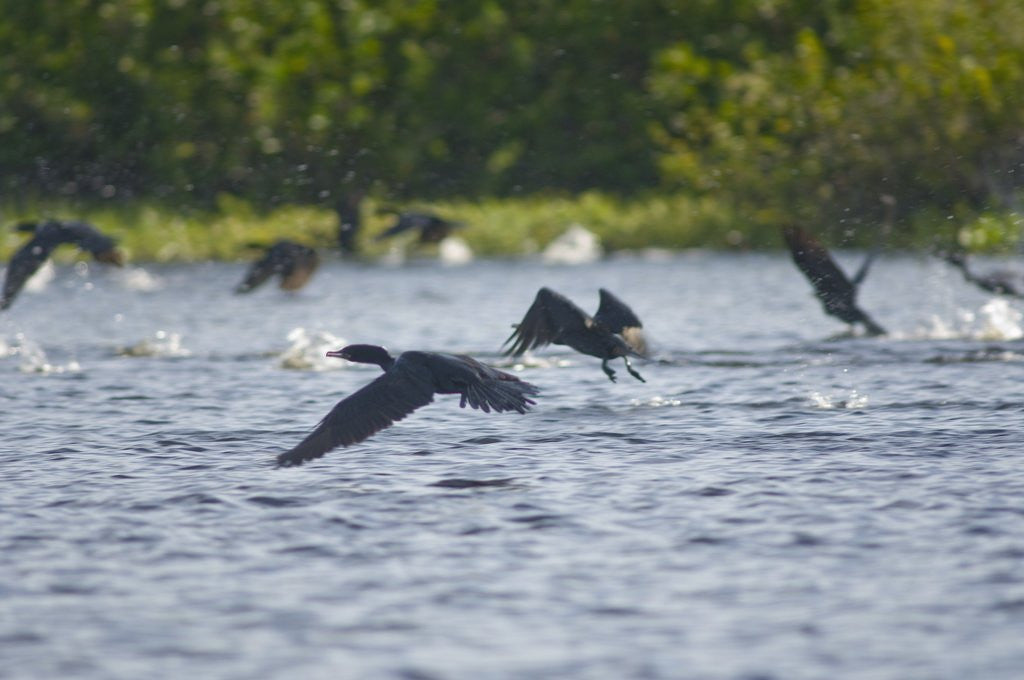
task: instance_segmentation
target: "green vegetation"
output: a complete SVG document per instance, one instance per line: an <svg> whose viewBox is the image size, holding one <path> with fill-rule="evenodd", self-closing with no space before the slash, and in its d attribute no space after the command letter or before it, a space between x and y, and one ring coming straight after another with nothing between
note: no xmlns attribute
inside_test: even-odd
<svg viewBox="0 0 1024 680"><path fill-rule="evenodd" d="M338 212L360 197L368 234L384 224L374 209L382 203L428 207L472 225L462 234L479 253L515 253L544 244L571 222L582 222L612 247L773 246L778 225L794 221L812 225L835 241L867 243L886 216L882 195L895 197L895 241L902 244L959 239L969 247L1000 248L1019 239L1024 163L1024 42L1024 7L1018 0L693 0L689 2L572 0L542 3L416 0L0 0L0 206L3 222L44 214L85 216L118 235L138 260L237 256L245 244L285 235L332 245ZM2 234L0 249L5 255L18 239Z"/></svg>
<svg viewBox="0 0 1024 680"><path fill-rule="evenodd" d="M751 225L737 226L736 216L716 200L659 195L622 201L594 191L576 195L425 203L415 205L466 225L458 233L479 256L525 255L541 249L575 222L598 234L607 249L770 246L775 243L756 241L760 232ZM284 235L314 246L333 247L336 243L337 217L332 210L313 206L286 206L261 212L239 199L222 196L214 209L183 209L136 201L103 205L93 203L72 210L70 204L33 203L18 213L7 213L13 220L28 219L43 212L59 217L76 216L90 221L118 239L132 259L144 261L171 261L238 258L253 244L267 244ZM363 203L363 228L360 233L360 251L371 257L385 254L391 243L375 243L372 237L389 226L395 217L377 213L378 203L369 199ZM0 239L0 257L6 257L25 237L10 231ZM70 249L63 256L76 257Z"/></svg>

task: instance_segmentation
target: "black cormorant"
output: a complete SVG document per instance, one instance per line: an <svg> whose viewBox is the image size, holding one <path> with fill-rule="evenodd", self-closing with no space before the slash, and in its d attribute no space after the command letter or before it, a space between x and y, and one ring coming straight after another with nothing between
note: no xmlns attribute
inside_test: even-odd
<svg viewBox="0 0 1024 680"><path fill-rule="evenodd" d="M338 218L338 245L342 255L353 256L358 254L358 236L361 226L361 213L360 209L363 193L356 190L342 198L336 203L335 208Z"/></svg>
<svg viewBox="0 0 1024 680"><path fill-rule="evenodd" d="M515 330L504 344L512 343L505 355L519 356L527 351L549 344L566 345L584 354L602 359L602 369L611 381L616 381L615 372L608 365L608 361L620 357L624 360L628 372L639 381L646 382L631 366L629 356L646 357L646 345L640 320L628 306L604 288L599 289L600 301L597 313L592 317L562 295L544 286L538 292L532 304L519 324L514 325Z"/></svg>
<svg viewBox="0 0 1024 680"><path fill-rule="evenodd" d="M101 233L92 225L82 221L48 219L41 222L27 222L16 225L15 230L34 234L14 255L9 262L0 302L0 310L8 308L29 278L43 265L57 246L66 243L74 244L82 250L90 253L97 261L123 267L124 257L113 239Z"/></svg>
<svg viewBox="0 0 1024 680"><path fill-rule="evenodd" d="M853 278L849 279L834 261L824 246L814 237L799 227L792 226L783 229L783 237L797 266L809 280L826 313L836 317L849 324L862 323L868 335L882 335L887 332L856 305L857 288L866 276L871 265L878 252L877 248L872 249Z"/></svg>
<svg viewBox="0 0 1024 680"><path fill-rule="evenodd" d="M337 403L312 432L294 448L278 456L277 462L280 467L296 466L318 457L339 446L346 447L364 440L379 431L406 417L415 410L432 402L435 394L461 394L460 406L485 411L525 413L535 402L528 397L538 394L538 388L508 373L492 368L468 356L418 351L407 351L394 358L382 346L355 344L326 354L354 362L380 365L384 374Z"/></svg>
<svg viewBox="0 0 1024 680"><path fill-rule="evenodd" d="M1019 274L1006 271L995 271L983 274L975 274L969 270L966 253L959 251L949 251L942 253L943 260L960 270L965 280L988 292L1018 298L1024 298L1024 294L1018 287L1014 280L1020 278Z"/></svg>
<svg viewBox="0 0 1024 680"><path fill-rule="evenodd" d="M269 247L261 258L252 264L243 280L235 289L236 294L248 292L261 285L275 274L280 276L279 287L284 290L293 291L302 288L312 276L320 262L320 258L312 248L287 240L279 240Z"/></svg>
<svg viewBox="0 0 1024 680"><path fill-rule="evenodd" d="M397 220L395 224L375 237L375 240L382 240L410 230L418 230L418 244L432 244L440 242L451 234L455 229L463 226L461 222L450 221L431 213L407 212L400 212L388 209L381 212L393 212L397 214Z"/></svg>

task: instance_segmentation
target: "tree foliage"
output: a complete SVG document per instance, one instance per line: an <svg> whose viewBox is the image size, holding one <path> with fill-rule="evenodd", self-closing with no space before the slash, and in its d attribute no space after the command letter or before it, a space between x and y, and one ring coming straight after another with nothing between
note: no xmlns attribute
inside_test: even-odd
<svg viewBox="0 0 1024 680"><path fill-rule="evenodd" d="M872 220L881 212L881 194L893 195L904 212L927 205L942 211L981 208L996 201L1012 203L1021 184L1024 135L1024 42L1024 7L1013 0L691 0L685 4L666 0L564 0L560 2L399 0L0 0L0 184L7 193L113 198L140 196L202 205L227 192L265 206L287 203L326 204L371 192L394 199L498 196L552 190L578 192L594 188L618 194L657 189L711 196L742 208L755 223L773 224L796 218Z"/></svg>
<svg viewBox="0 0 1024 680"><path fill-rule="evenodd" d="M807 218L853 221L877 220L886 208L882 196L893 196L903 214L927 208L951 214L966 207L981 208L1000 203L1015 208L1016 192L1024 183L1024 34L1005 28L1023 24L1024 6L1010 0L965 3L954 0L864 0L854 3L821 3L821 26L800 28L789 46L774 51L752 41L738 60L709 57L683 42L658 53L650 85L652 96L668 105L675 113L652 131L663 147L660 163L664 178L675 186L728 194L768 222Z"/></svg>

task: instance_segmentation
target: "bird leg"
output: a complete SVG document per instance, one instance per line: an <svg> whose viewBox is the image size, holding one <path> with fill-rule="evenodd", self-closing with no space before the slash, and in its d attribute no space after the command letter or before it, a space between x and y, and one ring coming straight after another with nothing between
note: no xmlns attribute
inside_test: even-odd
<svg viewBox="0 0 1024 680"><path fill-rule="evenodd" d="M612 382L616 382L615 371L608 366L608 359L604 359L602 362L602 369L608 377Z"/></svg>
<svg viewBox="0 0 1024 680"><path fill-rule="evenodd" d="M645 383L646 381L631 365L627 357L623 356L624 361L628 372L635 378Z"/></svg>

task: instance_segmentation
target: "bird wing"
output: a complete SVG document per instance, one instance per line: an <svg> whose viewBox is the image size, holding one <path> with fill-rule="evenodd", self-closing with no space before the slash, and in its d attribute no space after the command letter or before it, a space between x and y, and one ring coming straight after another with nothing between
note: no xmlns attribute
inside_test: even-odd
<svg viewBox="0 0 1024 680"><path fill-rule="evenodd" d="M873 262L879 253L879 249L872 249L868 254L863 262L855 274L851 279L851 284L858 287L866 277Z"/></svg>
<svg viewBox="0 0 1024 680"><path fill-rule="evenodd" d="M570 300L562 295L544 287L539 290L533 302L520 323L515 326L515 330L502 345L513 344L503 353L508 356L519 356L528 351L554 342L558 343L561 337L568 331L582 331L594 323L593 319Z"/></svg>
<svg viewBox="0 0 1024 680"><path fill-rule="evenodd" d="M293 251L293 256L284 268L280 285L280 289L292 291L300 289L305 285L319 266L320 260L316 252L311 248L305 246L297 245Z"/></svg>
<svg viewBox="0 0 1024 680"><path fill-rule="evenodd" d="M307 461L320 457L337 446L346 447L364 440L407 416L417 409L433 401L434 389L428 377L418 371L398 370L394 367L386 373L337 403L310 434L292 449L278 456L277 463L279 467L297 466Z"/></svg>
<svg viewBox="0 0 1024 680"><path fill-rule="evenodd" d="M74 244L82 250L86 251L93 255L96 259L107 263L119 265L123 263L123 259L116 247L116 241L112 238L103 234L90 224L82 221L62 221L60 227L61 241Z"/></svg>
<svg viewBox="0 0 1024 680"><path fill-rule="evenodd" d="M593 319L612 332L621 336L634 351L641 355L646 355L647 351L646 341L642 329L642 323L630 307L606 289L600 287L599 291L600 301L599 307Z"/></svg>
<svg viewBox="0 0 1024 680"><path fill-rule="evenodd" d="M530 397L539 393L539 388L513 375L484 364L469 356L418 352L405 352L402 357L422 364L433 376L435 388L439 393L457 393L461 395L460 406L464 407L468 404L471 408L481 410L486 413L514 411L523 414L535 403Z"/></svg>
<svg viewBox="0 0 1024 680"><path fill-rule="evenodd" d="M30 277L36 272L49 257L56 244L51 241L36 236L24 244L12 257L8 265L2 293L0 297L0 310L7 309Z"/></svg>
<svg viewBox="0 0 1024 680"><path fill-rule="evenodd" d="M865 259L851 280L851 283L855 286L859 286L865 279L871 266L881 251L891 232L891 224L888 222L878 229L875 242L865 258Z"/></svg>
<svg viewBox="0 0 1024 680"><path fill-rule="evenodd" d="M243 293L248 292L258 287L267 281L278 269L278 262L277 251L272 247L263 254L265 255L253 263L248 270L242 282L237 285L235 289L235 293Z"/></svg>
<svg viewBox="0 0 1024 680"><path fill-rule="evenodd" d="M429 224L430 216L417 213L400 213L395 224L375 237L375 240L382 240L412 229L421 229Z"/></svg>
<svg viewBox="0 0 1024 680"><path fill-rule="evenodd" d="M787 227L782 233L795 263L808 279L814 288L817 296L822 299L838 296L854 295L855 287L838 266L823 245L815 238L805 231L797 227Z"/></svg>

